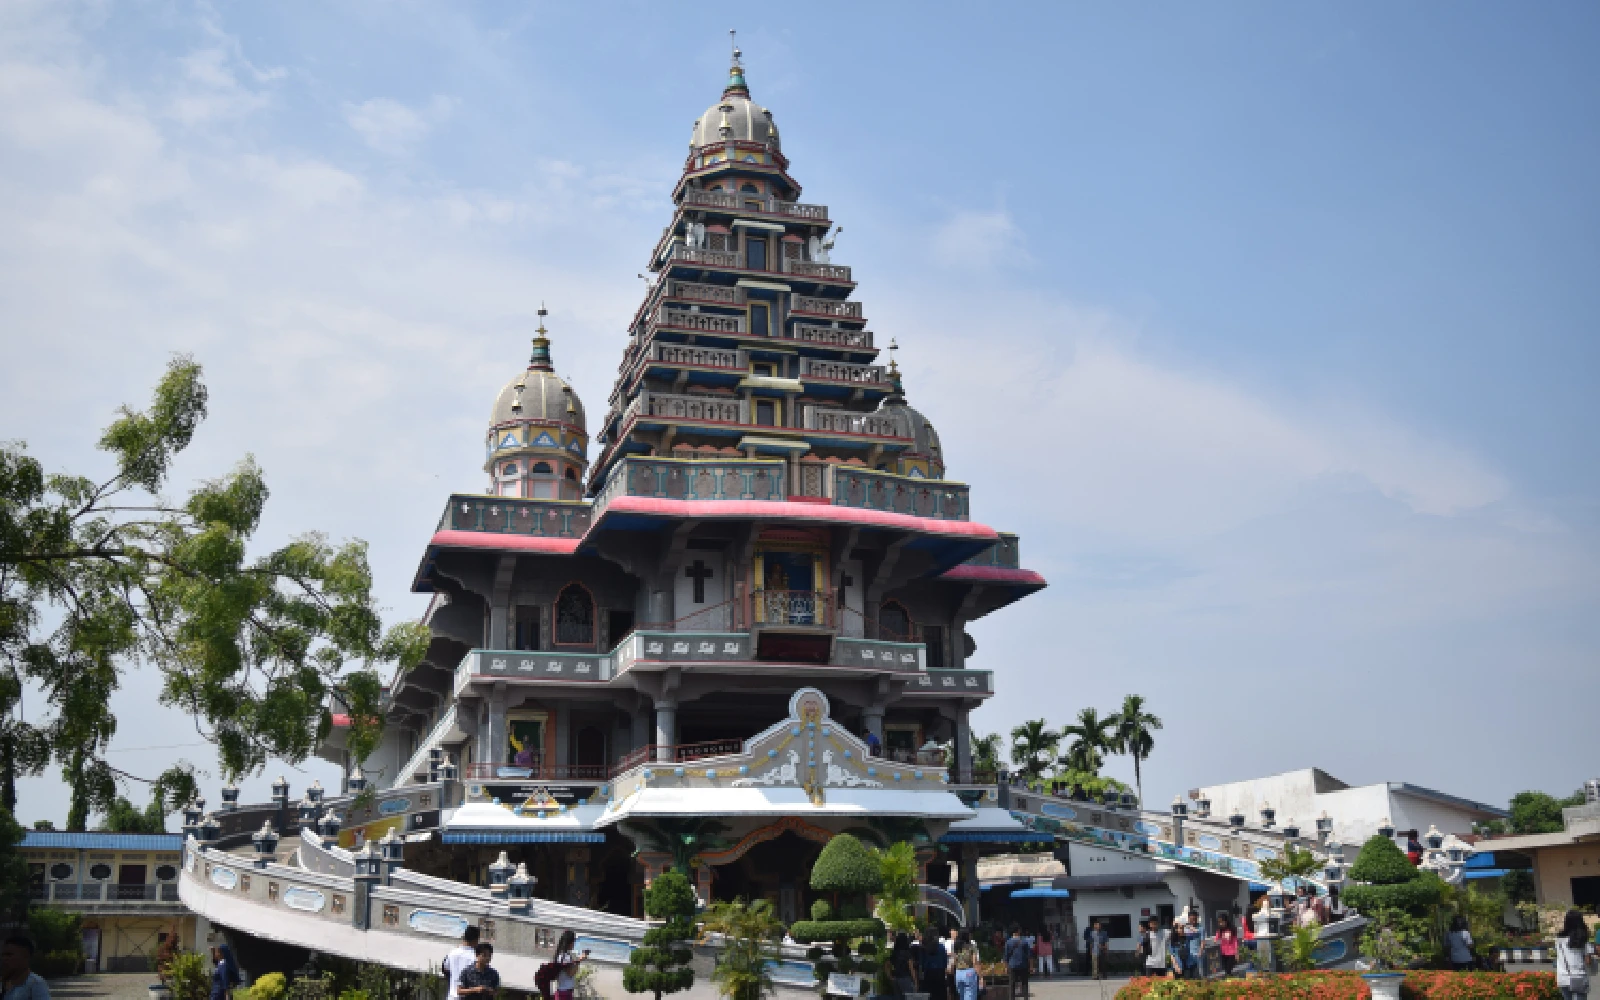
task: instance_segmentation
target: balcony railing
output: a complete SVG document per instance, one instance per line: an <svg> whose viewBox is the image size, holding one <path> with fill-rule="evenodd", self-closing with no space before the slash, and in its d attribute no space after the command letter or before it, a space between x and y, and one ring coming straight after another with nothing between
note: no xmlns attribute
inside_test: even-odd
<svg viewBox="0 0 1600 1000"><path fill-rule="evenodd" d="M680 243L673 246L672 257L677 260L714 267L743 268L742 255L736 252L706 249L692 249Z"/></svg>
<svg viewBox="0 0 1600 1000"><path fill-rule="evenodd" d="M833 625L833 603L828 593L798 590L772 590L757 588L753 594L754 620L759 623L829 627Z"/></svg>
<svg viewBox="0 0 1600 1000"><path fill-rule="evenodd" d="M807 405L803 411L803 427L808 430L831 431L860 435L903 438L909 436L898 418L891 414L869 413Z"/></svg>
<svg viewBox="0 0 1600 1000"><path fill-rule="evenodd" d="M636 767L659 761L663 762L680 763L712 757L743 753L743 742L739 740L721 740L690 744L648 744L638 748L618 760L612 768L613 777Z"/></svg>
<svg viewBox="0 0 1600 1000"><path fill-rule="evenodd" d="M669 293L672 298L731 305L743 305L746 300L745 289L734 286L717 285L675 281L670 284Z"/></svg>
<svg viewBox="0 0 1600 1000"><path fill-rule="evenodd" d="M438 525L439 530L464 530L565 538L579 538L588 530L591 512L587 504L507 497L493 498L469 496L453 496Z"/></svg>
<svg viewBox="0 0 1600 1000"><path fill-rule="evenodd" d="M855 364L802 357L800 361L800 375L802 379L810 379L844 383L880 386L887 386L883 369L879 366Z"/></svg>
<svg viewBox="0 0 1600 1000"><path fill-rule="evenodd" d="M745 329L745 322L743 317L676 309L663 306L654 318L656 324L661 326L718 333L742 334Z"/></svg>
<svg viewBox="0 0 1600 1000"><path fill-rule="evenodd" d="M863 330L853 330L796 323L793 328L791 339L809 343L815 343L834 347L858 349L871 349L873 345L871 332Z"/></svg>
<svg viewBox="0 0 1600 1000"><path fill-rule="evenodd" d="M751 200L748 195L742 195L738 193L689 188L684 191L683 205L743 212L752 210L747 207ZM759 201L763 208L753 210L766 214L773 214L814 221L825 221L829 218L827 206L788 202L770 198Z"/></svg>
<svg viewBox="0 0 1600 1000"><path fill-rule="evenodd" d="M607 765L568 764L564 765L541 762L502 762L475 762L466 765L464 777L468 780L485 781L505 780L522 781L605 781L613 774L612 767Z"/></svg>
<svg viewBox="0 0 1600 1000"><path fill-rule="evenodd" d="M785 269L787 273L833 280L851 281L851 270L850 266L827 264L796 260L785 260Z"/></svg>
<svg viewBox="0 0 1600 1000"><path fill-rule="evenodd" d="M652 393L641 393L636 401L641 415L687 420L726 423L743 423L743 400L721 397Z"/></svg>
<svg viewBox="0 0 1600 1000"><path fill-rule="evenodd" d="M129 884L90 882L80 885L71 881L70 882L34 883L29 885L29 899L39 902L78 903L130 902L174 903L179 901L177 882L145 884Z"/></svg>
<svg viewBox="0 0 1600 1000"><path fill-rule="evenodd" d="M793 311L819 315L834 316L842 318L859 319L863 316L861 302L795 295L793 299Z"/></svg>
<svg viewBox="0 0 1600 1000"><path fill-rule="evenodd" d="M711 368L748 369L744 352L658 342L652 345L650 358L658 362L669 364Z"/></svg>

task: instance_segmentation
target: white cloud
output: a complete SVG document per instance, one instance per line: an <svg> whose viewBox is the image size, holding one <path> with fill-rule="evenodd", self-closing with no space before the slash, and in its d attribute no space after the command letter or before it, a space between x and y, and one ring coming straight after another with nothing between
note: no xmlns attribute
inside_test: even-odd
<svg viewBox="0 0 1600 1000"><path fill-rule="evenodd" d="M357 104L345 103L344 110L346 121L370 148L388 155L399 156L409 154L436 126L448 119L454 104L446 97L436 96L419 109L388 98L373 98Z"/></svg>
<svg viewBox="0 0 1600 1000"><path fill-rule="evenodd" d="M999 266L1014 266L1025 261L1027 256L1023 246L1023 234L1008 211L1002 208L989 211L960 210L953 213L934 233L929 249L933 257L941 265L957 268L989 268Z"/></svg>

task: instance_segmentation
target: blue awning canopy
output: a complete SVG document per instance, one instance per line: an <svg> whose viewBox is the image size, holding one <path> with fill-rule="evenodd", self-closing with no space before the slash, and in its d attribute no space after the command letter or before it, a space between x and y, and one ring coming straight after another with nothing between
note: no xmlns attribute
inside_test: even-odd
<svg viewBox="0 0 1600 1000"><path fill-rule="evenodd" d="M1031 887L1011 892L1011 898L1070 898L1072 893L1068 890L1045 887Z"/></svg>
<svg viewBox="0 0 1600 1000"><path fill-rule="evenodd" d="M1463 871L1463 877L1467 879L1481 879L1502 877L1509 873L1512 869L1499 868L1492 868L1488 869L1468 869Z"/></svg>
<svg viewBox="0 0 1600 1000"><path fill-rule="evenodd" d="M480 830L443 831L441 841L447 844L481 844L485 845L531 843L602 843L605 839L604 832L565 830L530 830L524 829L502 830Z"/></svg>

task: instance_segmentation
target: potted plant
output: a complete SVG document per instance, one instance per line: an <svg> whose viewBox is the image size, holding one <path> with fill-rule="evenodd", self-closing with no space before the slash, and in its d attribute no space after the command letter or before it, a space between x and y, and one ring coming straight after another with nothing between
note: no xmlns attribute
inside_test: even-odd
<svg viewBox="0 0 1600 1000"><path fill-rule="evenodd" d="M1420 956L1417 942L1425 942L1427 930L1424 922L1397 910L1379 910L1366 915L1372 921L1362 939L1361 952L1372 962L1370 970L1362 974L1371 991L1373 1000L1399 1000L1404 974L1402 970L1414 964Z"/></svg>

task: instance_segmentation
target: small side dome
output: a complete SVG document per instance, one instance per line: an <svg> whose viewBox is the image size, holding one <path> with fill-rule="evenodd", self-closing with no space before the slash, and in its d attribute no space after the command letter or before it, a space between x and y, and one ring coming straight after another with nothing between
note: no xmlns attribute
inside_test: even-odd
<svg viewBox="0 0 1600 1000"><path fill-rule="evenodd" d="M486 442L485 470L490 476L490 492L499 495L578 500L580 485L588 464L586 419L582 401L568 383L553 371L544 318L548 312L541 306L539 326L527 369L505 385L493 404Z"/></svg>
<svg viewBox="0 0 1600 1000"><path fill-rule="evenodd" d="M911 449L899 458L899 470L901 474L932 479L944 479L945 471L942 448L938 434L932 423L918 410L908 404L904 395L901 374L895 361L891 358L888 374L892 391L879 405L878 412L898 416L903 429L913 441ZM891 342L890 351L898 350L897 345Z"/></svg>

